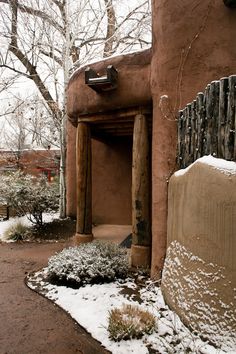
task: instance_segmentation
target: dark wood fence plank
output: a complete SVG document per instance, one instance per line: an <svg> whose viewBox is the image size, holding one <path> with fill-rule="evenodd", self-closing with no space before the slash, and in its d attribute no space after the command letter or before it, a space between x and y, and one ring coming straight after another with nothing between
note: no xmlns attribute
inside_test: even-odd
<svg viewBox="0 0 236 354"><path fill-rule="evenodd" d="M181 169L186 167L200 157L208 154L228 160L232 160L236 161L236 136L235 132L236 126L236 75L233 75L228 78L223 78L218 81L214 81L207 85L204 93L198 93L196 99L191 103L187 104L185 108L179 112L178 129L178 150L177 161Z"/></svg>
<svg viewBox="0 0 236 354"><path fill-rule="evenodd" d="M229 82L228 78L221 78L220 81L219 103L219 116L218 137L218 157L223 158L224 158L225 154L225 132L227 117L228 98L228 94Z"/></svg>

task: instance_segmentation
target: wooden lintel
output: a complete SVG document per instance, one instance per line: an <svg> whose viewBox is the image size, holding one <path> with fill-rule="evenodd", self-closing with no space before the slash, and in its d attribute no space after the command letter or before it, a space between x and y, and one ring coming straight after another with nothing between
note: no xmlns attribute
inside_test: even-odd
<svg viewBox="0 0 236 354"><path fill-rule="evenodd" d="M116 128L115 129L131 128L132 129L134 125L134 122L132 121L126 122L128 121L119 122L119 124L116 120L115 122L103 123L100 124L95 126L94 129L98 128L99 129L105 129L107 130Z"/></svg>
<svg viewBox="0 0 236 354"><path fill-rule="evenodd" d="M112 111L95 113L87 114L83 114L79 115L78 120L78 122L87 122L91 123L114 120L121 119L125 119L128 117L134 117L138 114L151 115L152 113L152 107L148 106L149 107L138 107L120 110L116 110Z"/></svg>

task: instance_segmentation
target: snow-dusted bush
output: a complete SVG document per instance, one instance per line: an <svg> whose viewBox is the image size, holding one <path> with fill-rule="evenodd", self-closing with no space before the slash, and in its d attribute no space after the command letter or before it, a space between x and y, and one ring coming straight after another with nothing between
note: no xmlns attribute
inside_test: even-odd
<svg viewBox="0 0 236 354"><path fill-rule="evenodd" d="M35 177L30 175L26 175L21 172L17 171L8 175L0 175L0 194L2 198L4 198L8 205L12 207L18 215L27 215L32 222L38 225L42 225L42 213L47 212L58 211L58 206L59 196L58 185L53 183L51 184L47 182L46 178L42 177Z"/></svg>
<svg viewBox="0 0 236 354"><path fill-rule="evenodd" d="M148 311L144 310L137 306L128 304L130 305L125 305L121 308L112 309L109 313L108 326L109 338L115 341L126 340L134 338L140 339L144 334L152 334L156 327L156 321L154 316Z"/></svg>
<svg viewBox="0 0 236 354"><path fill-rule="evenodd" d="M122 278L127 275L128 267L128 258L126 250L114 244L95 241L94 242L80 245L81 246L72 247L65 249L61 252L51 257L48 262L48 270L49 278L61 282L65 282L71 285L77 286L89 283L96 283L112 281L117 278Z"/></svg>
<svg viewBox="0 0 236 354"><path fill-rule="evenodd" d="M30 233L30 228L26 226L19 221L19 222L16 223L12 225L7 229L5 230L4 235L4 239L7 240L20 241L25 240L29 237Z"/></svg>

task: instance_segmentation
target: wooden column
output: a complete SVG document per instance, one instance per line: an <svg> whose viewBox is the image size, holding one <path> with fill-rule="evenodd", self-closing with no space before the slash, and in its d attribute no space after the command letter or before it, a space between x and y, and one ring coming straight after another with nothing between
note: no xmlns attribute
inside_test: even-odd
<svg viewBox="0 0 236 354"><path fill-rule="evenodd" d="M77 181L77 221L76 228L75 243L84 243L92 241L93 237L92 232L92 196L91 173L91 139L90 128L88 124L84 123L78 123L77 132L76 151L77 157L76 155Z"/></svg>
<svg viewBox="0 0 236 354"><path fill-rule="evenodd" d="M150 253L151 238L150 225L150 167L149 152L148 129L147 119L144 115L140 114L135 117L133 137L133 151L132 174L132 236L131 259L132 265L136 267L150 267Z"/></svg>

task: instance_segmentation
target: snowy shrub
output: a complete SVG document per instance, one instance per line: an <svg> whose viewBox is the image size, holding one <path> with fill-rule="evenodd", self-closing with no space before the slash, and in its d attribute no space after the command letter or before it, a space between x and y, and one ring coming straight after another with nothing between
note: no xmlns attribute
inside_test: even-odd
<svg viewBox="0 0 236 354"><path fill-rule="evenodd" d="M79 245L81 246L72 247L65 249L61 252L51 257L48 262L48 266L49 278L55 281L64 282L72 286L77 286L89 283L96 283L112 281L116 278L122 278L127 275L128 267L128 261L127 252L125 249L113 244L96 241L95 242Z"/></svg>
<svg viewBox="0 0 236 354"><path fill-rule="evenodd" d="M134 338L140 339L144 334L152 334L156 327L156 321L154 316L149 312L142 309L137 306L131 305L124 305L121 309L115 308L117 309L112 309L109 313L108 326L109 338L115 341L127 340Z"/></svg>
<svg viewBox="0 0 236 354"><path fill-rule="evenodd" d="M30 228L24 225L20 222L17 222L9 227L6 231L5 229L4 236L5 240L21 241L26 239L28 238L30 234Z"/></svg>
<svg viewBox="0 0 236 354"><path fill-rule="evenodd" d="M58 210L58 202L59 198L58 185L53 183L50 185L44 177L35 177L30 175L26 175L18 171L8 175L0 175L0 194L5 200L8 205L14 208L14 209L18 215L26 215L29 217L30 221L38 225L42 225L42 212L50 212Z"/></svg>

